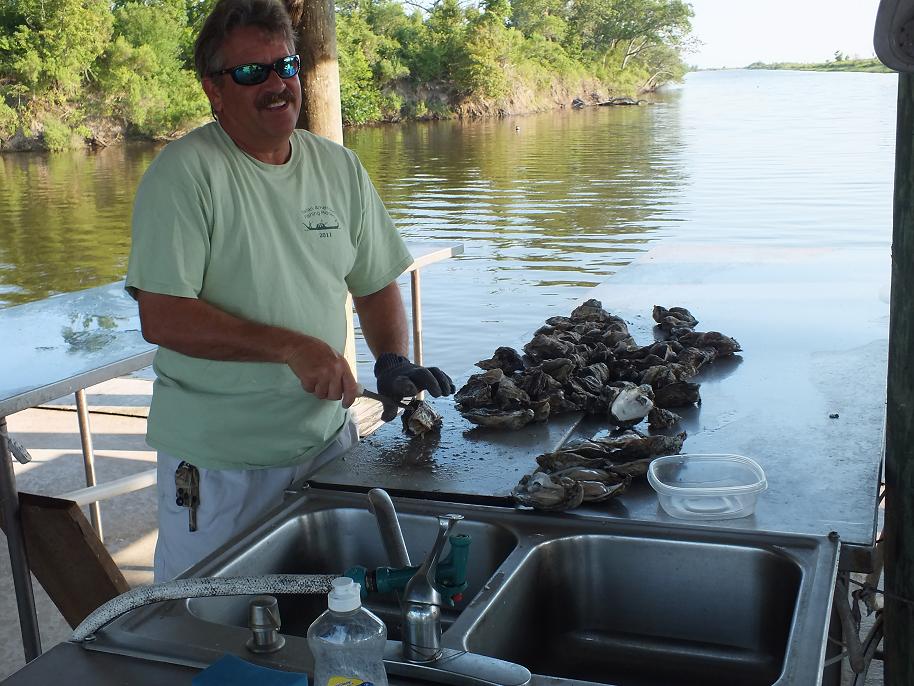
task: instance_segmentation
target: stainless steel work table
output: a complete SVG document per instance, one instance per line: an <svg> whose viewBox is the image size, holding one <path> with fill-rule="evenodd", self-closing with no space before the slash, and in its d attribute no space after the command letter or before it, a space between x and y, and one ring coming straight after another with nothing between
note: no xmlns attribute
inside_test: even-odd
<svg viewBox="0 0 914 686"><path fill-rule="evenodd" d="M19 506L11 455L7 441L7 415L77 392L77 404L82 416L86 413L85 398L79 396L84 388L150 366L157 348L142 339L136 303L125 293L123 281L113 284L51 297L44 300L0 310L0 474L0 513L7 524L7 539L26 660L34 659L42 651L19 514ZM410 267L415 349L416 359L421 359L421 312L419 270L426 266L462 253L463 244L407 243L414 262ZM81 431L88 426L81 420ZM87 454L87 473L91 461Z"/></svg>
<svg viewBox="0 0 914 686"><path fill-rule="evenodd" d="M829 248L691 245L660 245L588 294L601 300L605 309L624 317L640 345L652 340L652 305L687 307L699 320L698 331L716 330L737 338L744 350L736 359L718 361L700 375L702 406L682 412L681 428L689 433L682 452L731 452L753 457L764 467L770 487L760 498L754 517L705 523L676 520L662 512L649 485L643 480L618 499L556 516L577 517L602 516L635 520L808 534L838 533L842 542L842 565L851 569L867 570L876 530L878 488L882 456L888 326L889 246ZM431 493L445 499L506 502L519 477L535 468L534 457L571 437L592 435L607 425L575 415L557 416L544 425L533 424L515 433L475 428L455 412L451 398L432 401L445 416L441 435L411 441L403 435L399 420L386 425L337 462L319 471L314 480L319 485L366 489L377 486L398 493ZM494 351L479 350L480 360Z"/></svg>

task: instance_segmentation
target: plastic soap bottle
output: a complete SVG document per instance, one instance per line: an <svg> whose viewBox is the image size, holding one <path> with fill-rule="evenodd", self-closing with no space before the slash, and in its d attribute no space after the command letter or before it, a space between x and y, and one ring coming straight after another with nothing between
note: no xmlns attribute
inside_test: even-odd
<svg viewBox="0 0 914 686"><path fill-rule="evenodd" d="M360 585L347 577L340 577L332 580L332 588L328 596L328 610L321 614L310 626L307 633L308 644L315 661L313 686L387 686L388 682L383 662L383 657L387 636L386 626L376 615L361 606Z"/></svg>

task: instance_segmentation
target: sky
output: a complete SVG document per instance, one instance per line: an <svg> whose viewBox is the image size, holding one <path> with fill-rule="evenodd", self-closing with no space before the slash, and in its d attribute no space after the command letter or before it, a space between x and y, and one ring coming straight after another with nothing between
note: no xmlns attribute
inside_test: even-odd
<svg viewBox="0 0 914 686"><path fill-rule="evenodd" d="M851 56L874 57L873 34L878 0L687 0L694 10L692 35L702 42L694 53L685 56L686 63L700 67L744 67L753 62L823 62L833 58L837 50Z"/></svg>

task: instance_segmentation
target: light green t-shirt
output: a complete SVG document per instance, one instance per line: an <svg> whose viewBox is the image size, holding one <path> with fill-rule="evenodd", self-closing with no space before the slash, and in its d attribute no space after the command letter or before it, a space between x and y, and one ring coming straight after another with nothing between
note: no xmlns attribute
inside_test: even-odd
<svg viewBox="0 0 914 686"><path fill-rule="evenodd" d="M404 271L413 261L358 158L348 149L302 130L293 133L291 159L284 165L262 164L239 149L215 121L168 145L150 165L137 191L132 222L132 242L126 285L131 294L133 289L200 299L241 318L291 329L321 339L340 352L344 349L347 321L345 306L347 291L358 297L379 291ZM154 361L156 376L147 429L148 444L204 468L235 469L286 466L304 462L320 453L347 419L340 402L319 400L302 389L300 382L286 364L218 361L190 357L160 346Z"/></svg>

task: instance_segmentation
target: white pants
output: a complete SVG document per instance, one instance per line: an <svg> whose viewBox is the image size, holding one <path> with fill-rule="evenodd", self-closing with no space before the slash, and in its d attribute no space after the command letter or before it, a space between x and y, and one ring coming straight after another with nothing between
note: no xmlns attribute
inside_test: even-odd
<svg viewBox="0 0 914 686"><path fill-rule="evenodd" d="M283 492L295 482L308 478L319 469L348 451L358 440L357 426L349 420L327 448L307 463L293 467L237 470L214 470L199 468L200 498L196 513L197 529L193 533L189 529L189 509L176 504L175 472L183 459L159 451L157 455L158 535L154 558L154 580L158 582L173 579L248 528L282 502Z"/></svg>

